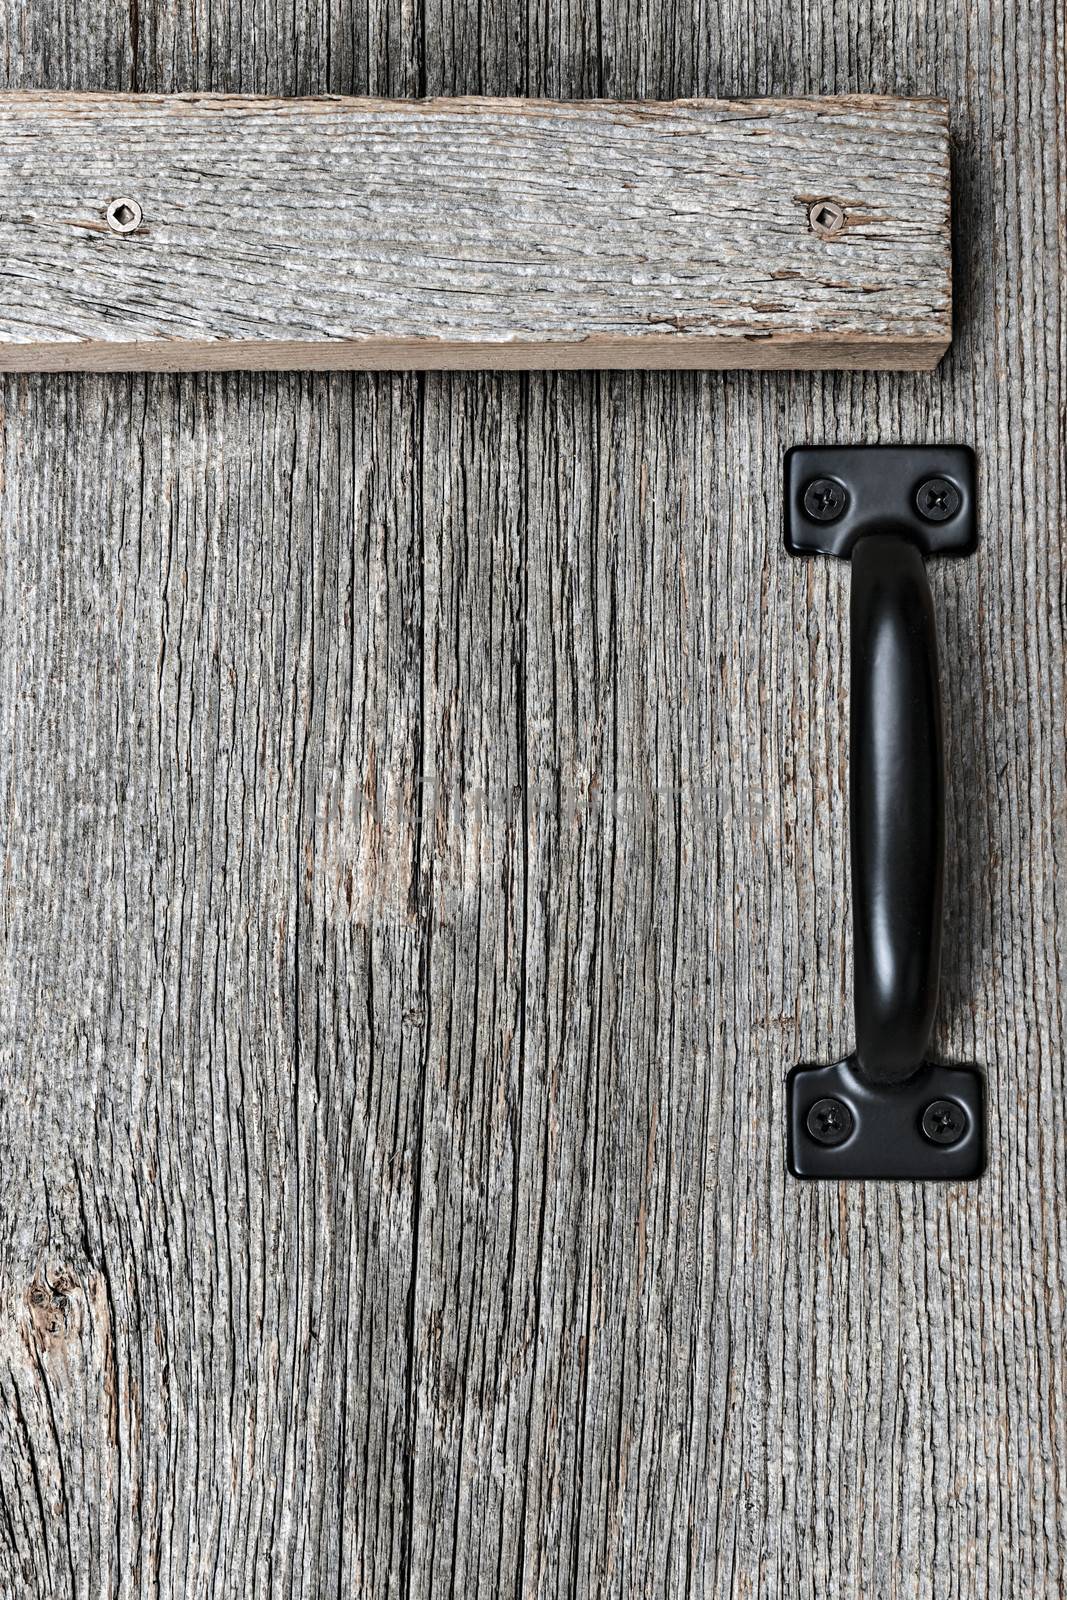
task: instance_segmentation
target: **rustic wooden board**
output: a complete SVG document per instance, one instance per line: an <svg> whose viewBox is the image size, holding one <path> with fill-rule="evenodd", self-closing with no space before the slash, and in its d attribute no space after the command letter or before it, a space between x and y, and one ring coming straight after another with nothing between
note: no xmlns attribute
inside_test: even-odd
<svg viewBox="0 0 1067 1600"><path fill-rule="evenodd" d="M855 91L945 93L952 108L958 330L937 374L7 376L0 389L0 1590L18 1600L321 1600L321 1596L750 1600L1053 1600L1067 1589L1065 814L1064 87L1058 0L929 6L796 0L603 0L602 5L240 0L0 0L0 76L8 85L299 94L492 92L633 97ZM955 439L978 447L982 543L976 559L931 568L941 635L951 785L945 981L937 1048L989 1071L992 1163L978 1186L806 1188L786 1178L782 1134L787 1070L849 1044L847 826L848 569L790 561L781 548L781 453L816 439Z"/></svg>
<svg viewBox="0 0 1067 1600"><path fill-rule="evenodd" d="M556 102L494 98L410 101L32 94L0 97L0 246L5 292L0 308L0 367L8 370L293 368L932 367L952 336L948 108L939 100L846 97L813 101ZM144 215L135 231L118 236L105 221L111 202L130 198ZM845 224L830 235L811 225L810 208L825 199L840 205Z"/></svg>

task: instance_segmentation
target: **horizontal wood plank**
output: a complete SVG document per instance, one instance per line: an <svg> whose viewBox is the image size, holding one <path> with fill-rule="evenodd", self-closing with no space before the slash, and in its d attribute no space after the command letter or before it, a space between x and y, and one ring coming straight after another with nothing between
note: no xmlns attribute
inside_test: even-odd
<svg viewBox="0 0 1067 1600"><path fill-rule="evenodd" d="M631 102L444 99L421 101L17 93L0 96L0 254L6 278L0 329L0 370L300 368L603 368L608 367L931 368L948 346L951 329L950 178L946 105L939 100L852 96L813 100ZM137 202L143 217L133 233L111 231L107 207L121 197ZM831 236L811 226L811 206L826 199L840 206L845 223Z"/></svg>

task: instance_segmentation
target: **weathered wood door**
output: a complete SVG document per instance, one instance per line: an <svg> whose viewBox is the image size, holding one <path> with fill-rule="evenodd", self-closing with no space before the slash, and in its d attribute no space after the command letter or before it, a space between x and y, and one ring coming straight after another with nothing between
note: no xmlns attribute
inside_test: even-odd
<svg viewBox="0 0 1067 1600"><path fill-rule="evenodd" d="M604 4L172 0L0 0L0 81L9 88L658 96L857 92L946 94L954 125L957 330L935 375L21 377L2 380L0 422L0 950L0 1593L15 1600L111 1597L748 1596L1051 1600L1067 1587L1067 1383L1063 1362L1067 1195L1062 998L1067 849L1064 803L1065 81L1060 0L929 6L803 0ZM848 1045L847 567L789 562L780 545L782 451L818 440L959 440L978 449L982 540L976 560L932 567L947 690L949 877L939 1051L989 1071L990 1166L975 1186L801 1185L784 1174L784 1083L795 1061L837 1057Z"/></svg>

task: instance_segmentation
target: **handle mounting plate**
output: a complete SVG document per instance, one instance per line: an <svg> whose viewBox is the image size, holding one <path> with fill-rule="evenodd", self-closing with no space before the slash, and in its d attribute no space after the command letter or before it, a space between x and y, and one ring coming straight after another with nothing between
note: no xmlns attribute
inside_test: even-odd
<svg viewBox="0 0 1067 1600"><path fill-rule="evenodd" d="M975 470L973 452L965 446L804 446L788 450L785 460L785 544L792 555L827 555L848 558L858 540L870 534L898 533L916 545L925 556L971 554L976 546ZM944 490L932 490L934 504L920 510L919 492L930 484L944 484ZM821 496L807 496L812 485L827 484Z"/></svg>
<svg viewBox="0 0 1067 1600"><path fill-rule="evenodd" d="M978 1177L984 1168L983 1075L973 1067L925 1063L913 1077L897 1085L874 1084L864 1077L853 1056L834 1064L796 1067L788 1078L788 1167L795 1177L815 1179L872 1179L961 1181ZM939 1116L954 1137L951 1143L938 1142ZM820 1135L819 1117L829 1124L828 1143ZM844 1137L835 1137L835 1124Z"/></svg>

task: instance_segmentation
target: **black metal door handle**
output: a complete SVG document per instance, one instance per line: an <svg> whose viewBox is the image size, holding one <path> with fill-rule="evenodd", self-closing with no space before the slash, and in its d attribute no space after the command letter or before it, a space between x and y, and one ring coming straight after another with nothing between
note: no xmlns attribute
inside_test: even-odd
<svg viewBox="0 0 1067 1600"><path fill-rule="evenodd" d="M877 534L861 538L852 551L851 617L850 800L856 1062L871 1081L886 1084L906 1081L923 1064L934 1019L939 987L944 842L941 713L933 603L922 557L916 547L898 536Z"/></svg>
<svg viewBox="0 0 1067 1600"><path fill-rule="evenodd" d="M973 460L969 451L953 448L857 447L791 451L787 457L786 544L792 554L827 553L851 558L850 811L856 1047L853 1055L829 1067L799 1066L789 1077L788 1159L792 1172L803 1177L963 1178L976 1175L983 1165L982 1081L975 1069L930 1064L926 1053L938 1002L944 862L944 775L936 622L923 554L967 554L974 546Z"/></svg>

